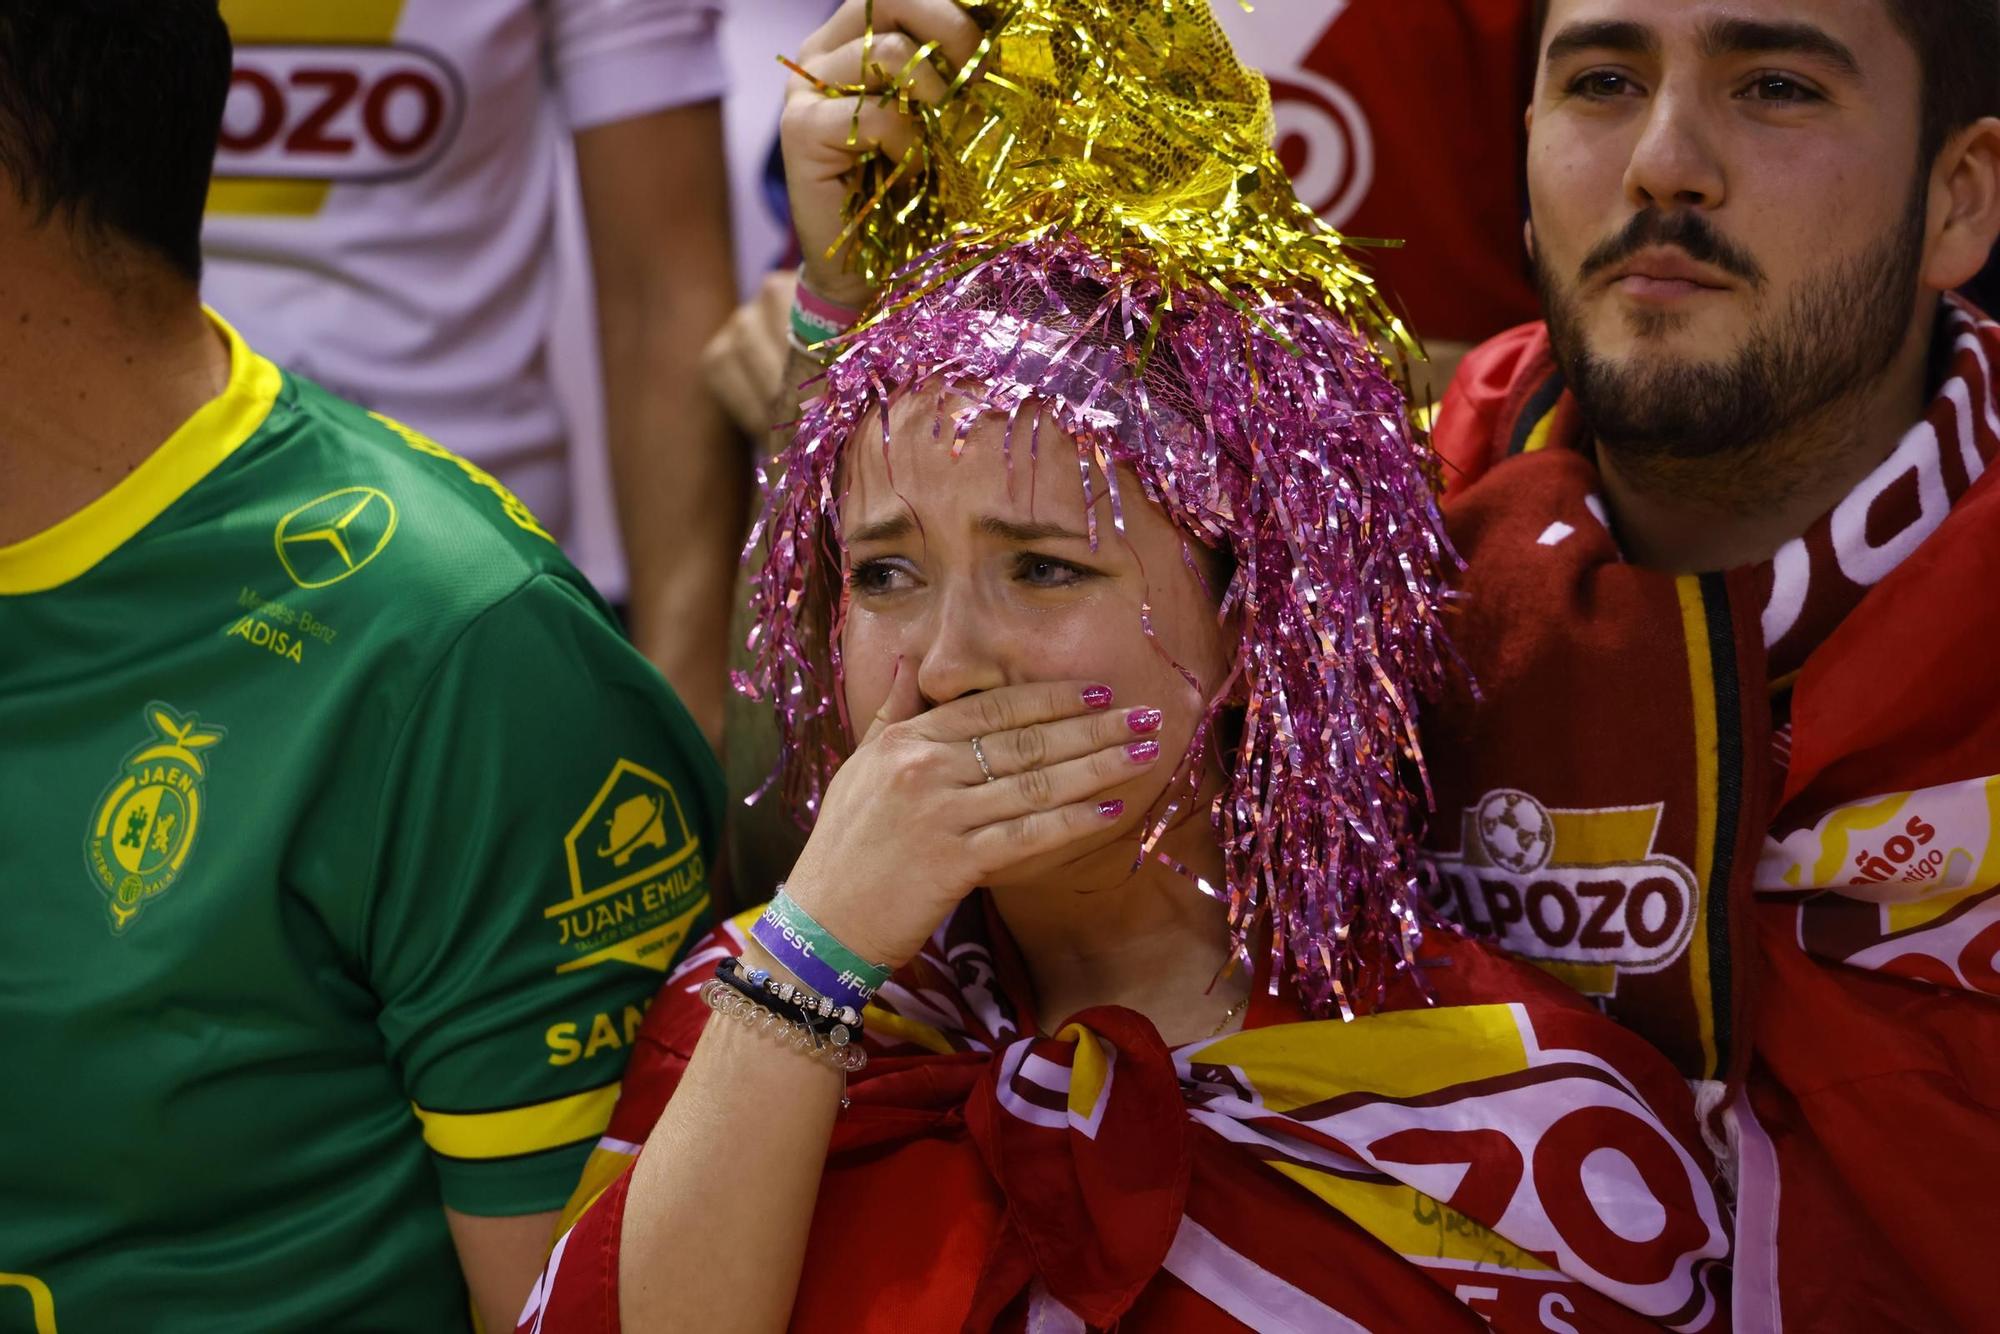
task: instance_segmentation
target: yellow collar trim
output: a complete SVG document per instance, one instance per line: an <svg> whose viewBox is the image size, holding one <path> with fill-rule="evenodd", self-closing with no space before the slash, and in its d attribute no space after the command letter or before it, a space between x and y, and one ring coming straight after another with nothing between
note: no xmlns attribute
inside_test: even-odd
<svg viewBox="0 0 2000 1334"><path fill-rule="evenodd" d="M201 407L131 473L109 491L54 526L10 546L0 546L0 596L47 592L83 575L131 539L229 457L265 423L283 383L279 368L249 348L234 329L211 309L205 313L228 342L231 376L221 394Z"/></svg>

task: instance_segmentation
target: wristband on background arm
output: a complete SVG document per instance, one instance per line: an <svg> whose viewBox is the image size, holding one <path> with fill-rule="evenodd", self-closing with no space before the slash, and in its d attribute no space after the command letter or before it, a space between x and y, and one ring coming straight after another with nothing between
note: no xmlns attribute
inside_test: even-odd
<svg viewBox="0 0 2000 1334"><path fill-rule="evenodd" d="M818 360L824 360L824 351L820 345L852 328L859 321L860 311L830 302L814 293L801 281L795 285L795 295L790 314L790 334L794 347L799 351Z"/></svg>

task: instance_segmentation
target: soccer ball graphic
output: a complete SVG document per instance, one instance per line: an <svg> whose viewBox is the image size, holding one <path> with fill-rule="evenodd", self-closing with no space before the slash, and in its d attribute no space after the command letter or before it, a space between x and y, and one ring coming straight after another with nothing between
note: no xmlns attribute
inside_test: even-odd
<svg viewBox="0 0 2000 1334"><path fill-rule="evenodd" d="M1547 864L1552 851L1553 827L1547 811L1531 795L1515 790L1499 790L1490 793L1480 802L1476 816L1480 833L1489 858L1500 867L1517 874L1527 874Z"/></svg>

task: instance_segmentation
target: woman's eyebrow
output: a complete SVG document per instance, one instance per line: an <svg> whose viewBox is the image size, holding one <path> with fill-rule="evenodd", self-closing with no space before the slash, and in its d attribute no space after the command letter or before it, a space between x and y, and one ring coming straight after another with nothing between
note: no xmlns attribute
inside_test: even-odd
<svg viewBox="0 0 2000 1334"><path fill-rule="evenodd" d="M915 524L906 511L863 525L845 536L847 545L856 545L894 541L908 536L915 530Z"/></svg>
<svg viewBox="0 0 2000 1334"><path fill-rule="evenodd" d="M1051 522L1044 521L1021 523L994 516L986 516L979 519L975 525L978 532L1018 545L1024 545L1047 540L1087 541L1085 534Z"/></svg>

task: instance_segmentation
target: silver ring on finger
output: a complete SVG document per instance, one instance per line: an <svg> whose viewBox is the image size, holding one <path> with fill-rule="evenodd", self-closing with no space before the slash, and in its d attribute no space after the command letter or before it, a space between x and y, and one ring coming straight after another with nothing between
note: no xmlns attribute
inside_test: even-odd
<svg viewBox="0 0 2000 1334"><path fill-rule="evenodd" d="M991 769L983 750L980 737L974 736L971 741L971 745L974 757L983 775L986 783L996 782L996 776Z"/></svg>

